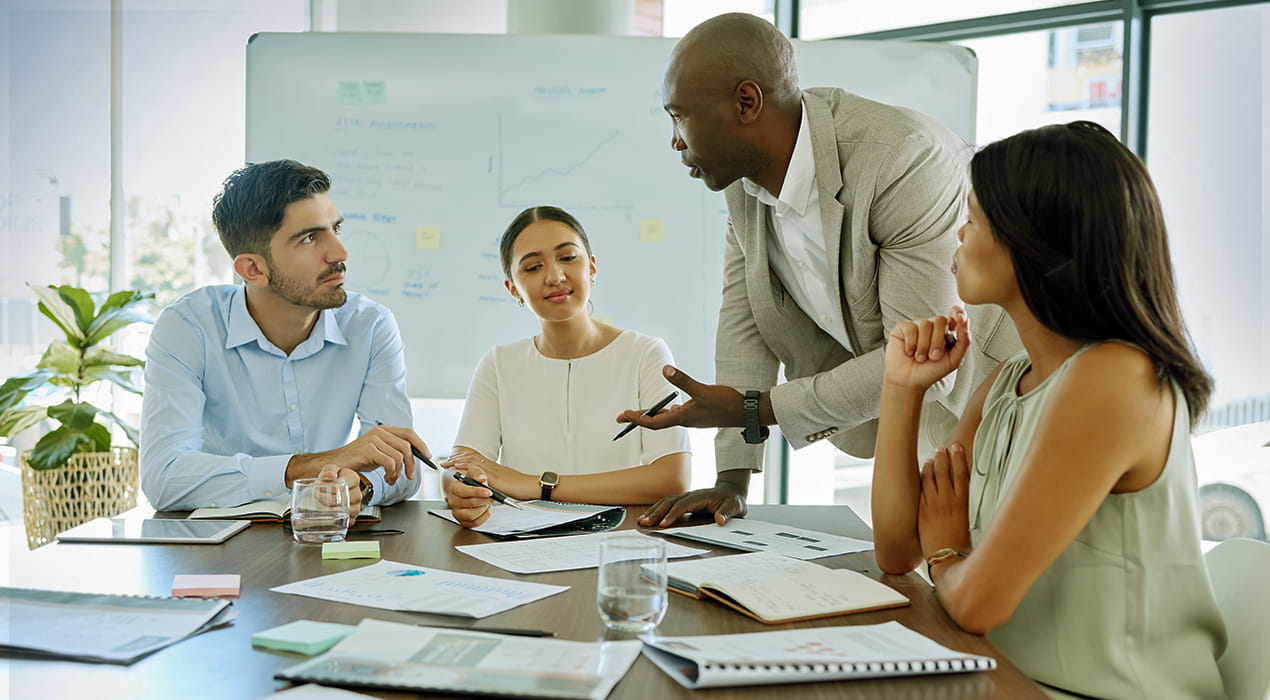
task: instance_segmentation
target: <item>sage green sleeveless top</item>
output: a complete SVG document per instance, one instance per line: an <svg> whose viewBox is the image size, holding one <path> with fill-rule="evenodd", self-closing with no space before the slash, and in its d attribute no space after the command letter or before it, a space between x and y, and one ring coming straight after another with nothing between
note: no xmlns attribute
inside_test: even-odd
<svg viewBox="0 0 1270 700"><path fill-rule="evenodd" d="M1216 605L1200 545L1197 483L1186 400L1175 385L1175 414L1172 441L1164 471L1153 484L1135 493L1109 494L1082 531L1028 591L1008 622L989 633L988 637L1033 679L1061 690L1099 698L1202 699L1225 697L1216 662L1226 645L1225 628ZM972 543L977 545L1019 470L1048 396L1072 358L1025 396L1017 396L1018 380L1031 365L1026 353L1006 362L986 397L981 422L974 439L969 510Z"/></svg>

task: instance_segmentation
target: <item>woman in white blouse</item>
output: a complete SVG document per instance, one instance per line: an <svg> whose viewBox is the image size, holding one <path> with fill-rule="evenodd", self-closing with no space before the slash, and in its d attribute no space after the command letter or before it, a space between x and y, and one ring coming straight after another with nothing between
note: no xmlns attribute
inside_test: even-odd
<svg viewBox="0 0 1270 700"><path fill-rule="evenodd" d="M507 292L536 315L542 332L536 336L493 348L481 359L471 383L453 454L444 466L457 468L519 500L542 499L600 504L647 504L689 488L690 444L685 428L651 431L637 429L616 441L616 416L630 406L651 406L674 391L660 371L674 360L663 340L603 324L590 317L587 306L598 268L584 230L575 218L557 207L541 206L521 211L502 235L500 254ZM492 502L487 489L442 479L446 499L458 521L471 528L486 521Z"/></svg>

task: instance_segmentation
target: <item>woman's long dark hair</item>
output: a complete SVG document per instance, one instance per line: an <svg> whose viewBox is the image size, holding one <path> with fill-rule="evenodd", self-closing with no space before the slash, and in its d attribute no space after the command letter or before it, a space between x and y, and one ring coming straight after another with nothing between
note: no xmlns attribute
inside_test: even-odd
<svg viewBox="0 0 1270 700"><path fill-rule="evenodd" d="M1153 182L1140 160L1103 127L1088 121L1032 129L991 144L976 153L970 166L974 192L997 240L1008 250L1024 301L1040 323L1061 336L1087 341L1121 340L1138 346L1155 361L1160 380L1175 380L1185 394L1193 426L1204 412L1214 384L1197 359L1179 307L1162 209Z"/></svg>

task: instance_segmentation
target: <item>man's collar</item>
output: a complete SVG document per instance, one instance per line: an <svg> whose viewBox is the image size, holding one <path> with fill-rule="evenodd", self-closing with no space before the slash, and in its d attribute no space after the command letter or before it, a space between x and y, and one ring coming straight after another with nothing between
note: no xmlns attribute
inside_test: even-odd
<svg viewBox="0 0 1270 700"><path fill-rule="evenodd" d="M804 215L812 190L815 185L815 166L809 126L807 105L803 102L799 129L779 197L773 195L764 188L748 178L742 178L742 184L746 193L757 198L764 204L772 206L782 203L800 216Z"/></svg>
<svg viewBox="0 0 1270 700"><path fill-rule="evenodd" d="M254 341L264 349L276 347L265 336L253 317L249 313L246 302L246 285L241 285L234 292L229 305L225 349L231 349ZM298 350L318 339L318 347L327 342L342 345L348 344L332 309L320 311L314 328L309 337L296 348Z"/></svg>

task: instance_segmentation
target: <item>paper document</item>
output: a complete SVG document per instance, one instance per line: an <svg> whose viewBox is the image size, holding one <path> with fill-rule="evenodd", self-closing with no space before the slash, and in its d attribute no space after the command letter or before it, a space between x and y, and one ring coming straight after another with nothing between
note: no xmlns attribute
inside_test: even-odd
<svg viewBox="0 0 1270 700"><path fill-rule="evenodd" d="M521 502L522 509L518 510L502 504L492 504L489 519L472 530L498 537L536 537L566 535L606 531L618 527L625 518L625 508L621 506L606 506L535 500ZM434 509L429 512L457 524L457 520L449 509Z"/></svg>
<svg viewBox="0 0 1270 700"><path fill-rule="evenodd" d="M640 641L586 642L506 636L456 630L422 627L365 618L354 633L321 656L279 672L276 679L386 689L502 696L569 698L602 700L621 679L640 652Z"/></svg>
<svg viewBox="0 0 1270 700"><path fill-rule="evenodd" d="M0 652L20 652L46 657L105 663L129 664L155 651L233 619L237 615L229 601L191 598L173 598L77 593L29 589L0 588Z"/></svg>
<svg viewBox="0 0 1270 700"><path fill-rule="evenodd" d="M455 548L461 552L513 573L525 574L572 570L598 567L602 532L553 538L459 546ZM668 559L690 557L709 552L667 542L666 550Z"/></svg>
<svg viewBox="0 0 1270 700"><path fill-rule="evenodd" d="M431 613L477 618L483 618L567 590L567 586L550 585L472 575L383 560L368 566L284 585L269 590L389 610Z"/></svg>
<svg viewBox="0 0 1270 700"><path fill-rule="evenodd" d="M768 552L754 552L670 563L667 567L668 585L671 590L704 599L712 599L765 623L773 624L909 605L909 600L901 593L856 571L828 568L815 563Z"/></svg>
<svg viewBox="0 0 1270 700"><path fill-rule="evenodd" d="M954 651L892 620L883 624L786 630L742 634L677 637L657 637L644 650L645 655L675 680L686 688L699 688L935 674L990 670L996 667L995 659Z"/></svg>
<svg viewBox="0 0 1270 700"><path fill-rule="evenodd" d="M655 531L656 533L720 545L746 551L768 551L799 559L807 560L856 552L873 550L873 542L745 518L729 520L725 525L709 524Z"/></svg>

